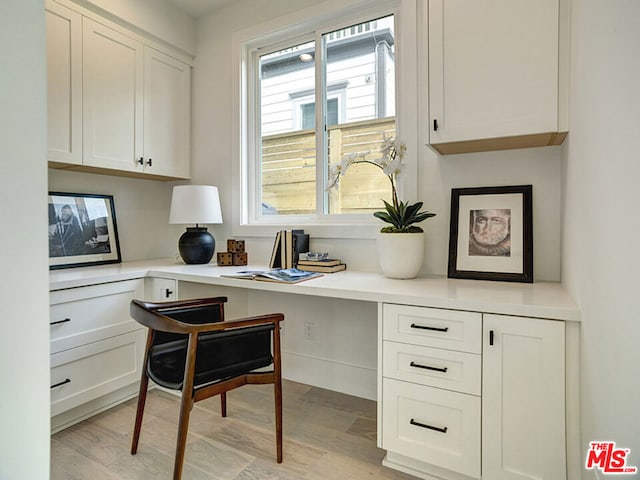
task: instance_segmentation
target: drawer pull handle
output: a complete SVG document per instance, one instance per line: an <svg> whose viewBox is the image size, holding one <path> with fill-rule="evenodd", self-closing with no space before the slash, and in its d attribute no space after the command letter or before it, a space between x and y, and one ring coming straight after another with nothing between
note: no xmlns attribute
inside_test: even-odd
<svg viewBox="0 0 640 480"><path fill-rule="evenodd" d="M448 427L438 427L426 424L421 423L416 421L412 418L410 421L410 424L416 426L440 432L442 433L446 433L448 429Z"/></svg>
<svg viewBox="0 0 640 480"><path fill-rule="evenodd" d="M173 291L168 288L166 288L165 291L165 298L170 298L172 294L173 296Z"/></svg>
<svg viewBox="0 0 640 480"><path fill-rule="evenodd" d="M448 332L449 328L450 327L436 327L419 325L414 323L412 323L410 327L412 328L419 329L435 331L442 332Z"/></svg>
<svg viewBox="0 0 640 480"><path fill-rule="evenodd" d="M67 378L65 380L56 384L52 385L51 386L50 388L52 389L63 385L71 382L71 380Z"/></svg>
<svg viewBox="0 0 640 480"><path fill-rule="evenodd" d="M412 367L420 368L424 369L436 371L445 373L448 371L448 367L436 367L418 364L412 361L410 363L411 368Z"/></svg>
<svg viewBox="0 0 640 480"><path fill-rule="evenodd" d="M52 322L50 322L50 325L55 325L63 323L70 322L71 320L70 318L66 318L64 319Z"/></svg>

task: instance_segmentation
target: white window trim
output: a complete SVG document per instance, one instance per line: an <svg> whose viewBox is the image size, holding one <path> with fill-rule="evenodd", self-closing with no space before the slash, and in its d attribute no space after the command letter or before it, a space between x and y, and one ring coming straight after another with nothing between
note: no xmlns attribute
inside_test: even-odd
<svg viewBox="0 0 640 480"><path fill-rule="evenodd" d="M251 49L261 43L273 42L283 38L290 40L296 37L307 38L310 30L322 30L323 26L334 29L342 22L346 26L372 18L395 14L397 28L395 41L398 46L396 58L397 97L396 102L396 128L400 139L406 143L408 152L401 176L398 181L402 199L415 202L417 195L417 167L419 153L418 130L418 103L417 72L418 58L417 11L416 0L328 0L319 4L235 33L233 37L233 48L232 163L233 198L231 231L233 236L272 237L279 230L285 228L302 228L316 238L373 238L384 224L370 215L351 215L345 214L320 217L313 215L261 216L261 223L249 223L250 216L247 192L251 189L255 190L255 163L247 160L255 157L255 142L249 140L255 137L255 124L248 116L248 83L252 77ZM254 105L253 112L259 112L259 106Z"/></svg>

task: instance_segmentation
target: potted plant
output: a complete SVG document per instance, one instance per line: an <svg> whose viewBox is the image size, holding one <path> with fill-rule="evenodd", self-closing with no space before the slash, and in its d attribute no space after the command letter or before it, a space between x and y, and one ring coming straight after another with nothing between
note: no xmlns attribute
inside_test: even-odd
<svg viewBox="0 0 640 480"><path fill-rule="evenodd" d="M384 137L383 145L380 150L381 156L374 160L366 158L370 152L354 153L346 155L341 163L333 166L331 172L331 180L327 188L332 188L338 185L340 177L344 175L350 165L358 163L367 163L380 168L387 177L391 185L392 202L383 201L386 210L374 212L373 216L391 225L382 228L377 239L378 254L381 268L384 274L391 278L414 278L418 273L422 265L424 253L424 230L417 224L437 214L426 211L421 211L424 202L418 202L411 204L398 200L396 177L401 172L402 160L406 151L406 145L393 138Z"/></svg>

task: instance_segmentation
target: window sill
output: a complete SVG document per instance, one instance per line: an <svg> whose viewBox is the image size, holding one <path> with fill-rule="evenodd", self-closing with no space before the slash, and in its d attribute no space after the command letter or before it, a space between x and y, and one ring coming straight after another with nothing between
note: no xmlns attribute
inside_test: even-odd
<svg viewBox="0 0 640 480"><path fill-rule="evenodd" d="M269 237L273 238L279 230L303 229L314 238L341 239L373 239L383 226L383 222L373 222L368 222L344 224L296 223L290 223L284 222L276 224L275 223L263 224L234 224L232 227L232 235L239 237Z"/></svg>

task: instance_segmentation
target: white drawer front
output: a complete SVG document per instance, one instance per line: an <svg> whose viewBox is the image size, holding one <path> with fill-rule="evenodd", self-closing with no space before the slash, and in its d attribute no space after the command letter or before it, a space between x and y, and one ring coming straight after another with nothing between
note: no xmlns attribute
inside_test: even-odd
<svg viewBox="0 0 640 480"><path fill-rule="evenodd" d="M139 330L51 355L51 385L59 385L51 388L51 415L54 416L77 406L135 382L139 381L145 345L145 330Z"/></svg>
<svg viewBox="0 0 640 480"><path fill-rule="evenodd" d="M134 298L142 298L144 290L143 280L132 280L57 291L51 292L50 303L50 327L51 353L55 353L81 345L97 341L137 329L142 327L131 319L129 312L130 301Z"/></svg>
<svg viewBox="0 0 640 480"><path fill-rule="evenodd" d="M450 470L476 478L481 476L480 450L481 440L481 402L479 397L383 378L383 395L384 407L382 431L382 447L387 450Z"/></svg>
<svg viewBox="0 0 640 480"><path fill-rule="evenodd" d="M481 395L481 355L474 354L386 341L383 344L383 373L385 377L476 395Z"/></svg>
<svg viewBox="0 0 640 480"><path fill-rule="evenodd" d="M383 339L400 342L479 354L481 350L482 340L482 317L479 313L390 304L383 304Z"/></svg>

